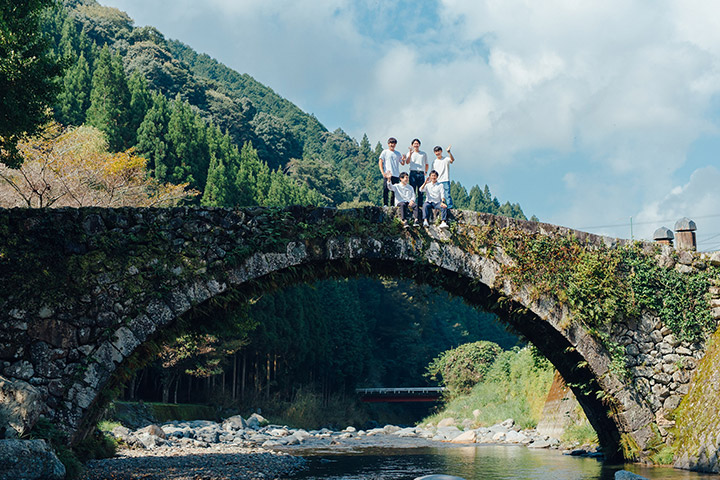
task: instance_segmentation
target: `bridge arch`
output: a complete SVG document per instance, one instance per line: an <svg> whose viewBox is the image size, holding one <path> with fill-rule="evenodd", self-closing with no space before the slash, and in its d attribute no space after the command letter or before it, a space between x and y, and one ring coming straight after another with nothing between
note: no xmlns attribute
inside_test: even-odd
<svg viewBox="0 0 720 480"><path fill-rule="evenodd" d="M283 209L94 209L43 211L12 210L0 213L0 232L6 236L0 254L5 264L0 279L13 290L1 300L3 320L10 328L0 334L0 360L5 361L4 376L34 385L48 414L77 440L87 433L103 401L101 393L122 377L123 367L134 352L166 328L209 303L242 299L273 288L335 276L350 277L363 274L396 276L438 286L476 306L491 311L537 346L568 382L592 424L609 459L622 457L621 442L630 442L643 451L655 436L655 413L633 381L612 372L610 354L596 338L571 319L573 312L551 295L536 295L531 285L516 285L503 275L503 268L513 261L500 247L487 242L487 232L524 232L531 235L574 236L591 248L615 245L613 240L554 226L462 211L453 229L402 230L390 210L374 207L348 211L295 207Z"/></svg>

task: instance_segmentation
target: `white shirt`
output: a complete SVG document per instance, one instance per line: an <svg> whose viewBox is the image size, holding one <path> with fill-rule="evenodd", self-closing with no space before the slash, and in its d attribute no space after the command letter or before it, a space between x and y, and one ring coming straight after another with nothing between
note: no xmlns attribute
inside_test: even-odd
<svg viewBox="0 0 720 480"><path fill-rule="evenodd" d="M396 207L400 202L415 202L416 198L415 194L414 189L410 184L404 185L401 183L393 184L388 180L388 189L389 189L395 192L395 203Z"/></svg>
<svg viewBox="0 0 720 480"><path fill-rule="evenodd" d="M400 172L400 163L402 159L402 155L397 150L393 151L386 149L381 153L379 158L383 161L383 165L385 172L390 173L391 176L398 177Z"/></svg>
<svg viewBox="0 0 720 480"><path fill-rule="evenodd" d="M444 197L444 186L438 182L434 183L428 181L425 186L420 190L427 193L426 198L426 202L437 203L441 203Z"/></svg>
<svg viewBox="0 0 720 480"><path fill-rule="evenodd" d="M445 182L449 181L449 171L451 160L449 157L445 157L441 159L435 158L433 165L433 170L437 171L438 175L437 182Z"/></svg>
<svg viewBox="0 0 720 480"><path fill-rule="evenodd" d="M427 157L426 153L421 151L417 152L413 151L410 155L410 163L409 167L410 171L419 171L424 173L428 164Z"/></svg>

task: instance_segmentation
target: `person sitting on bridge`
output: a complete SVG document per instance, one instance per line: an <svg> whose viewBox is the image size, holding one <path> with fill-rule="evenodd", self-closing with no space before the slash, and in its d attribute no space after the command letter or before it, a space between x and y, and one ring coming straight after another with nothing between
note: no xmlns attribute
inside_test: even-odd
<svg viewBox="0 0 720 480"><path fill-rule="evenodd" d="M419 190L426 193L426 200L423 206L423 213L424 215L423 226L428 227L429 225L428 219L431 218L431 210L440 210L441 214L441 219L440 228L448 228L447 219L447 205L445 201L445 190L442 184L437 181L438 177L438 172L433 169Z"/></svg>
<svg viewBox="0 0 720 480"><path fill-rule="evenodd" d="M409 176L407 172L401 172L399 176L400 183L394 184L388 179L387 182L387 188L395 193L395 206L399 207L401 222L406 229L409 225L406 219L409 217L409 210L413 210L414 222L414 226L419 226L419 207L416 201L416 197L414 189L409 183Z"/></svg>

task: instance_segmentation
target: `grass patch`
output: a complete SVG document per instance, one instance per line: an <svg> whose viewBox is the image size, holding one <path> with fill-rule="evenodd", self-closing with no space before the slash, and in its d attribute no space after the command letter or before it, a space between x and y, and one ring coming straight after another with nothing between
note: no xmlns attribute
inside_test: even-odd
<svg viewBox="0 0 720 480"><path fill-rule="evenodd" d="M529 347L502 352L488 370L484 379L475 386L469 395L462 395L447 402L439 412L424 419L422 423L430 423L437 424L441 419L453 417L459 424L464 418L474 420L476 426L489 426L510 418L523 428L535 427L540 418L548 391L552 382L554 369L548 364L538 364ZM480 412L477 418L472 414L476 409Z"/></svg>
<svg viewBox="0 0 720 480"><path fill-rule="evenodd" d="M66 480L73 480L79 478L84 470L84 462L94 459L108 458L114 456L117 446L117 442L103 431L96 430L72 449L67 444L67 437L48 419L40 418L29 436L33 439L43 439L47 441L55 452L58 458L66 469Z"/></svg>
<svg viewBox="0 0 720 480"><path fill-rule="evenodd" d="M585 445L589 444L593 445L597 445L599 442L597 434L583 413L580 420L576 424L568 426L562 436L561 441L566 444L577 445Z"/></svg>

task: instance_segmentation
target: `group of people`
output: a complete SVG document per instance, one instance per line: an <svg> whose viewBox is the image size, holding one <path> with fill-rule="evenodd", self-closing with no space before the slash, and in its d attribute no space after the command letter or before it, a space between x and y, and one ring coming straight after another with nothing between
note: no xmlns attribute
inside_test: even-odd
<svg viewBox="0 0 720 480"><path fill-rule="evenodd" d="M436 145L433 150L436 157L431 164L428 160L426 153L420 150L421 143L419 139L413 139L407 155L403 154L396 150L397 140L391 136L387 141L388 148L382 151L379 158L379 168L385 180L383 184L383 202L385 206L390 206L392 202L399 208L401 220L405 228L410 226L409 219L411 210L414 218L413 226L419 226L421 218L419 205L422 205L422 220L425 227L429 227L429 220L434 211L440 211L441 217L440 228L448 228L447 219L447 210L453 206L450 190L449 167L455 160L451 151L451 146L447 146L447 157L443 156L443 148Z"/></svg>

